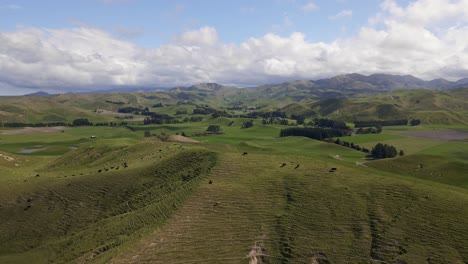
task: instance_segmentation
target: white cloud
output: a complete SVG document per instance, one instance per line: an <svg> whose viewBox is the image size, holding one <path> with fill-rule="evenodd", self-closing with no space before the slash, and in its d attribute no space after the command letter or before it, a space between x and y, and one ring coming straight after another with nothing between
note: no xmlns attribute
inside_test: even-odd
<svg viewBox="0 0 468 264"><path fill-rule="evenodd" d="M314 11L318 9L319 9L318 5L313 2L314 1L310 1L308 2L301 7L301 9L305 12L309 12Z"/></svg>
<svg viewBox="0 0 468 264"><path fill-rule="evenodd" d="M351 10L343 10L334 15L329 17L329 19L334 20L343 18L347 17L351 17L353 15L353 11Z"/></svg>
<svg viewBox="0 0 468 264"><path fill-rule="evenodd" d="M15 4L8 4L4 5L0 5L0 9L9 9L13 10L22 9L22 6Z"/></svg>
<svg viewBox="0 0 468 264"><path fill-rule="evenodd" d="M239 85L252 85L298 79L314 79L344 73L356 72L366 74L377 73L410 74L426 79L442 77L452 79L468 77L468 30L466 1L447 1L447 5L457 5L458 8L446 7L450 15L424 12L442 0L422 0L403 7L392 1L386 1L375 23L362 27L356 36L346 39L339 39L328 43L307 41L303 33L293 33L286 37L271 33L257 38L250 38L239 44L228 44L221 41L215 28L205 27L175 36L171 42L157 48L144 48L115 38L109 33L94 28L84 27L60 29L21 28L12 32L0 32L0 94L16 89L34 89L50 91L66 91L90 90L109 85L166 86L188 85L201 82L215 82ZM453 14L460 18L454 23Z"/></svg>

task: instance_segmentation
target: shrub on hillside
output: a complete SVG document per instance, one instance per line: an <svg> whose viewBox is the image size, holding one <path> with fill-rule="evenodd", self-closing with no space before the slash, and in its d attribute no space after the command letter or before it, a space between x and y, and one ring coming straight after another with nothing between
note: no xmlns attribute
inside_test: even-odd
<svg viewBox="0 0 468 264"><path fill-rule="evenodd" d="M217 133L221 131L221 129L219 125L210 125L207 129L208 132Z"/></svg>
<svg viewBox="0 0 468 264"><path fill-rule="evenodd" d="M398 153L395 147L390 145L379 143L372 148L371 152L371 156L376 159L391 158L396 157Z"/></svg>

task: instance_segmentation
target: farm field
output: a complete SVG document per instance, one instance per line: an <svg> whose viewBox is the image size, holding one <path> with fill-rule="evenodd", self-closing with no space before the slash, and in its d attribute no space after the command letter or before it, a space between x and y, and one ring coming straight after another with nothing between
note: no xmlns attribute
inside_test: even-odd
<svg viewBox="0 0 468 264"><path fill-rule="evenodd" d="M392 0L360 1L352 0L162 1L117 0L57 1L0 0L0 264L468 264L468 0Z"/></svg>
<svg viewBox="0 0 468 264"><path fill-rule="evenodd" d="M405 150L404 157L366 162L364 153L333 144L302 137L279 138L280 125L255 125L250 128L240 128L243 119L220 118L185 124L120 127L73 127L47 133L12 133L12 128L0 136L1 193L0 198L0 262L7 263L105 263L377 263L395 263L402 260L411 263L464 263L467 259L468 192L467 163L468 144L462 140L456 142L405 135L414 131L420 133L421 127L390 127L379 134L357 135L341 138L370 148L377 142L392 144ZM183 133L199 143L164 142L155 137L143 137L145 130L155 135ZM212 124L221 125L223 134L208 136L196 136ZM22 149L41 148L37 152L18 154Z"/></svg>

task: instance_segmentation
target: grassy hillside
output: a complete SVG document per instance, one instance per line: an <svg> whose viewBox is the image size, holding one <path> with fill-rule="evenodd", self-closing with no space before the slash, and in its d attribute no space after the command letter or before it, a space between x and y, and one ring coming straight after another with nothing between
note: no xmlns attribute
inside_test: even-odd
<svg viewBox="0 0 468 264"><path fill-rule="evenodd" d="M267 263L307 263L315 259L328 263L358 263L374 261L394 263L400 260L411 262L461 262L468 254L464 246L467 234L464 230L465 219L460 222L459 214L467 215L464 202L467 195L448 190L440 192L437 186L416 185L402 180L379 176L367 171L356 174L356 170L322 161L311 163L304 159L279 157L257 154L246 157L236 154L224 154L220 163L209 178L213 180L213 185L203 184L167 225L132 246L130 250L113 258L113 263L181 263L188 260L192 263L246 263L255 256ZM327 172L330 166L339 166L336 173ZM280 164L285 162L289 165L279 169ZM445 227L447 223L451 223L450 230ZM296 164L302 165L294 170Z"/></svg>
<svg viewBox="0 0 468 264"><path fill-rule="evenodd" d="M448 125L459 124L468 125L468 117L467 88L444 91L422 90L403 90L373 96L347 97L337 94L328 96L324 98L316 95L318 87L299 81L276 86L264 86L253 89L239 89L205 84L184 88L178 88L167 92L143 93L79 94L71 94L44 96L0 97L0 118L2 122L27 122L31 123L48 122L70 122L77 118L87 118L95 122L110 121L132 121L124 117L133 116L134 120L141 120L144 116L130 114L122 114L116 113L118 109L124 107L149 108L150 111L173 115L178 111L185 110L189 113L198 105L208 105L221 111L232 108L246 109L253 106L259 111L271 111L279 109L290 115L294 113L304 115L310 118L317 115L348 120L346 121L376 119L383 120L409 118L416 118L421 119L423 123ZM228 113L235 115L246 114L246 111L239 111L227 110ZM186 115L177 116L180 122ZM161 102L163 107L152 107Z"/></svg>
<svg viewBox="0 0 468 264"><path fill-rule="evenodd" d="M26 263L35 258L37 263L62 262L81 260L91 260L103 253L139 237L150 229L156 228L167 220L177 207L181 205L203 177L216 164L216 155L207 151L179 149L167 144L151 144L151 153L135 152L135 147L118 142L115 146L109 141L103 146L91 145L65 156L41 170L37 170L36 175L25 182L14 184L14 190L3 189L2 194L0 250L0 260L4 263ZM149 159L144 163L139 163L131 159L133 155L142 155L141 159ZM91 164L87 160L90 156L96 161L96 155L103 158ZM86 169L75 162L86 164ZM146 148L140 144L138 148Z"/></svg>
<svg viewBox="0 0 468 264"><path fill-rule="evenodd" d="M33 100L15 97L0 100L0 106L8 105L20 108L40 107L28 116L41 120L52 111L65 115L68 121L86 112L91 120L118 120L112 115L93 113L94 107L114 111L123 105L149 107L151 111L173 115L181 109L191 110L202 104L223 110L237 102L245 106L265 103L259 111L281 109L290 114L336 117L351 121L355 118L365 119L422 118L423 125L384 127L381 134L351 135L342 139L370 149L377 143L389 144L404 150L405 156L381 160L367 160L364 153L350 148L302 137L278 137L280 130L289 126L275 124L263 125L260 118L204 116L200 122L144 125L136 123L118 127L67 127L45 133L36 130L20 133L12 129L0 129L0 263L466 263L468 259L468 172L468 127L464 89L449 91L402 91L371 97L296 101L291 97L285 102L273 97L254 98L248 89L234 90L211 83L163 93L92 95L60 95ZM163 142L164 135L183 134L196 141L191 142ZM221 134L204 135L209 125L220 125ZM290 89L291 95L309 87L297 81ZM241 129L243 122L253 119L253 127ZM241 107L231 112L238 114L249 113ZM67 107L73 112L61 113L56 108ZM178 119L194 116L188 113L176 115ZM16 105L23 100L32 104ZM152 107L161 101L163 107ZM30 148L38 151L25 154Z"/></svg>

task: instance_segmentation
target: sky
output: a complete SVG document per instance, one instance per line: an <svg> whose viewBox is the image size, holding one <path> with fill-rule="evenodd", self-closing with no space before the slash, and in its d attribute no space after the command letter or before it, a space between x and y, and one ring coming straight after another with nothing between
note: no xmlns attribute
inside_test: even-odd
<svg viewBox="0 0 468 264"><path fill-rule="evenodd" d="M94 0L66 1L0 0L0 95L25 94L41 90L51 93L80 92L123 87L165 87L186 86L203 82L214 82L242 87L302 79L306 80L324 78L347 73L371 74L375 73L408 74L427 80L438 78L457 80L468 76L468 0L235 0L183 0L179 1L139 0Z"/></svg>

